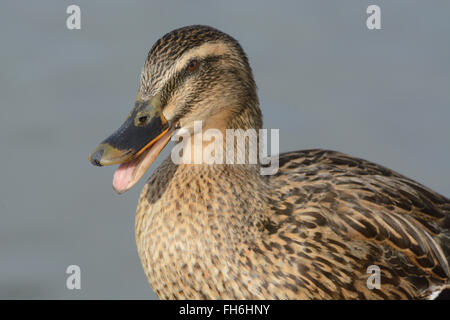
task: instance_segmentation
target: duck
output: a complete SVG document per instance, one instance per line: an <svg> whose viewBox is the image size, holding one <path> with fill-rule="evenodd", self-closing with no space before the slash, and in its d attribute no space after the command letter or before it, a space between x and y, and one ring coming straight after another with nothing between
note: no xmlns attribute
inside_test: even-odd
<svg viewBox="0 0 450 320"><path fill-rule="evenodd" d="M228 34L209 26L193 25L171 31L155 42L148 54L142 70L136 103L123 124L92 151L88 159L95 166L120 165L114 174L113 187L117 193L127 192L140 180L169 141L175 141L171 154L149 177L140 195L136 211L135 230L137 250L148 282L159 299L434 299L444 290L449 288L450 226L450 200L419 183L381 165L332 150L316 149L288 152L277 155L278 169L271 174L261 174L262 161L249 161L248 151L235 141L230 144L230 150L245 152L245 161L225 163L189 161L197 154L205 151L213 142L196 145L195 121L201 121L203 131L210 129L225 136L226 130L258 130L262 128L262 118L255 82L248 58L238 41ZM173 150L181 144L185 147L179 153L183 161L174 161ZM219 147L211 155L229 151ZM186 135L175 139L181 129ZM244 147L250 144L246 137Z"/></svg>

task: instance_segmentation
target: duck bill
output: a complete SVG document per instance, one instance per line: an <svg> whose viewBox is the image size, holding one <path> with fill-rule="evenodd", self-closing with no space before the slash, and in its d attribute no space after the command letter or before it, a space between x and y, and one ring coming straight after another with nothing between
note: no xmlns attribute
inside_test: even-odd
<svg viewBox="0 0 450 320"><path fill-rule="evenodd" d="M165 146L169 142L173 129L162 113L159 101L159 97L155 97L148 101L137 101L135 107L120 128L102 142L97 148L93 150L89 157L89 161L94 165L101 166L120 164L114 174L113 183L113 187L116 192L120 194L125 192L132 188L142 177Z"/></svg>

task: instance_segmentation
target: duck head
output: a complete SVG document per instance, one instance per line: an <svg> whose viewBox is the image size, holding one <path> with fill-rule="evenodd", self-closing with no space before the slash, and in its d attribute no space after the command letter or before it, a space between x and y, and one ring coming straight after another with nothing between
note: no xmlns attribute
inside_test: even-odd
<svg viewBox="0 0 450 320"><path fill-rule="evenodd" d="M221 130L229 128L236 129L261 128L262 122L256 91L256 87L247 57L238 42L229 35L208 26L190 26L175 30L165 35L156 42L151 49L143 67L137 99L134 107L123 124L118 129L95 148L89 156L89 160L93 165L102 166L120 164L114 175L113 186L116 192L122 193L133 187L145 173L159 154L168 143L176 128L183 128L192 132L194 121L202 121L203 128L215 128Z"/></svg>

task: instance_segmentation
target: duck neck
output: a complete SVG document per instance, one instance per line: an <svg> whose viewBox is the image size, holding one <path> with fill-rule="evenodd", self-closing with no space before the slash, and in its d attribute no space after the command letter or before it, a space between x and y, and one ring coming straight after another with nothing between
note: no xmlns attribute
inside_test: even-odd
<svg viewBox="0 0 450 320"><path fill-rule="evenodd" d="M196 137L194 133L180 149L181 142L175 145L171 156L153 177L154 181L150 180L143 192L142 203L155 204L152 216L155 225L163 224L181 230L190 230L192 240L199 232L210 239L215 239L218 234L227 239L227 246L234 246L240 243L250 241L263 229L268 220L267 214L269 210L269 189L267 176L261 175L258 156L255 163L250 161L248 140L245 144L245 151L239 144L238 138L233 141L232 148L235 156L230 163L223 157L224 162L208 162L203 156L208 153L214 156L216 151L211 152L211 141L205 143L205 137L200 138L202 143L196 143ZM256 103L250 108L244 108L228 122L227 129L240 129L244 131L261 128L261 120L259 107ZM243 152L245 156L245 162L237 162L239 152ZM178 163L173 158L173 154L182 154L182 161ZM227 143L222 143L224 155L228 153ZM156 185L161 190L157 194L153 189ZM201 162L195 161L195 154L200 156ZM226 138L225 131L215 127Z"/></svg>
<svg viewBox="0 0 450 320"><path fill-rule="evenodd" d="M175 164L245 164L249 165L244 169L250 172L259 170L261 153L260 136L260 130L262 126L262 121L261 112L257 100L253 99L246 106L238 105L231 106L225 111L211 115L206 122L195 120L188 126L175 133L174 141L178 141L172 150L171 156Z"/></svg>
<svg viewBox="0 0 450 320"><path fill-rule="evenodd" d="M221 229L218 233L229 239L228 245L233 246L240 242L251 241L263 229L268 220L269 189L266 177L260 175L259 165L244 164L240 165L215 165L202 164L198 165L178 165L175 181L179 191L190 200L179 207L184 213L186 221L197 224L202 223L203 234L217 235L216 228Z"/></svg>
<svg viewBox="0 0 450 320"><path fill-rule="evenodd" d="M255 97L251 99L245 104L234 108L233 116L229 118L227 124L227 128L232 129L239 129L246 130L251 129L258 130L262 128L262 115L256 93L252 93Z"/></svg>

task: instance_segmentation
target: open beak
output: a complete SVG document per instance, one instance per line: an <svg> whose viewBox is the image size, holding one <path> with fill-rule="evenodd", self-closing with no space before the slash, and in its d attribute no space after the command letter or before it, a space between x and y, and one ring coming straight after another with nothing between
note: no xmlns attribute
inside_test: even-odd
<svg viewBox="0 0 450 320"><path fill-rule="evenodd" d="M159 154L169 141L174 129L164 117L161 110L159 94L148 101L137 101L134 108L126 120L119 129L101 143L89 156L89 160L93 165L102 166L120 164L114 175L113 183L113 187L116 192L120 194L126 192L135 185L144 174Z"/></svg>

